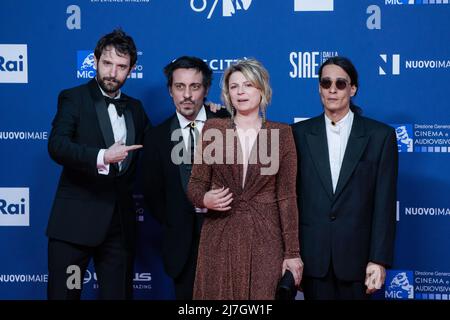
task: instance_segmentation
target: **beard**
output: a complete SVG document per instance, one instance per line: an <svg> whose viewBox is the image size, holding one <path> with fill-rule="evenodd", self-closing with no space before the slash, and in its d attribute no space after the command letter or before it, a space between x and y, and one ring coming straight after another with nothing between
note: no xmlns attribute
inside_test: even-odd
<svg viewBox="0 0 450 320"><path fill-rule="evenodd" d="M104 92L109 94L117 92L123 85L125 81L120 82L120 81L114 78L110 77L104 77L98 76L97 79L98 83Z"/></svg>
<svg viewBox="0 0 450 320"><path fill-rule="evenodd" d="M181 102L180 103L178 108L177 109L179 113L185 117L190 120L194 120L197 115L203 104L203 100L199 106L199 102L195 103L192 99L186 99ZM187 102L193 103L192 104L188 106L187 106L183 104ZM194 117L194 119L190 118Z"/></svg>

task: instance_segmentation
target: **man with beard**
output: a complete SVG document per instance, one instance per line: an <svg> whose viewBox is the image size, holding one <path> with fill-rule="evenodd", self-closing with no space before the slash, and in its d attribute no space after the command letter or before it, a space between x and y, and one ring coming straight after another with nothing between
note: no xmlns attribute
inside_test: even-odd
<svg viewBox="0 0 450 320"><path fill-rule="evenodd" d="M54 161L63 166L47 229L48 242L48 299L80 299L84 274L91 259L93 259L98 282L100 299L130 299L132 295L132 283L135 231L135 213L132 196L132 189L137 159L137 149L142 147L143 140L150 127L150 123L140 101L127 96L120 90L136 63L137 53L133 39L121 30L115 30L99 40L94 52L97 77L86 84L60 92L58 100L58 109L54 119L48 145L49 154Z"/></svg>
<svg viewBox="0 0 450 320"><path fill-rule="evenodd" d="M212 79L212 71L204 61L196 57L184 56L173 61L164 68L169 92L173 100L176 112L161 124L153 129L149 140L146 139L143 159L144 181L144 196L151 213L161 224L163 228L163 246L162 253L166 273L173 279L175 288L175 297L180 300L190 300L192 297L201 224L206 208L195 208L186 196L187 186L190 177L195 144L206 120L212 117L226 117L230 114L224 109L217 110L217 106L211 106L205 103Z"/></svg>

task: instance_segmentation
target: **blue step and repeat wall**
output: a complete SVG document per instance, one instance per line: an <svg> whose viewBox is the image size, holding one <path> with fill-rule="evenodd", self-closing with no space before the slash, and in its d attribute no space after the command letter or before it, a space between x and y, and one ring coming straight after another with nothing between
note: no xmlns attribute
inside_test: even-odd
<svg viewBox="0 0 450 320"><path fill-rule="evenodd" d="M47 141L60 90L84 83L94 76L92 52L99 37L119 26L134 37L139 50L137 67L124 87L125 92L142 100L149 116L156 125L175 111L166 88L162 69L170 61L181 55L196 55L205 60L214 71L213 84L208 99L220 102L220 82L224 69L239 57L254 57L262 61L271 74L273 101L268 111L269 119L290 123L322 113L318 91L318 68L329 56L342 55L351 58L360 73L360 87L355 102L363 108L365 115L390 124L396 128L400 158L397 211L397 231L394 267L388 273L385 286L376 296L381 299L421 299L450 300L450 39L450 5L448 0L183 0L61 0L57 1L1 0L0 14L0 299L45 299L47 276L47 243L45 228L61 168L50 159L47 152ZM134 282L136 299L173 299L174 295L170 280L163 270L160 254L161 229L144 207L141 194L138 188L135 196L139 226L139 243ZM96 294L96 276L91 266L84 279L85 287L84 298L94 298Z"/></svg>

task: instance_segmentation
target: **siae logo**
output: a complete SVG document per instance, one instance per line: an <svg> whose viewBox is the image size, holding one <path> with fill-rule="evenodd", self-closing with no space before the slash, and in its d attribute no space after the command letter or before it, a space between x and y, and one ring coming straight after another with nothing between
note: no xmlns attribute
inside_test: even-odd
<svg viewBox="0 0 450 320"><path fill-rule="evenodd" d="M400 54L392 54L391 59L388 58L390 57L386 54L380 54L379 56L385 64L391 63L391 74L394 75L399 75L400 73ZM385 75L387 74L384 68L384 66L379 66L379 75Z"/></svg>
<svg viewBox="0 0 450 320"><path fill-rule="evenodd" d="M289 53L289 61L292 68L288 75L292 78L318 78L318 72L321 64L330 58L338 55L338 51L321 51L299 52L294 52Z"/></svg>
<svg viewBox="0 0 450 320"><path fill-rule="evenodd" d="M0 83L28 83L28 76L27 53L27 45L23 44L0 44Z"/></svg>
<svg viewBox="0 0 450 320"><path fill-rule="evenodd" d="M222 8L222 17L230 17L236 14L237 11L242 10L248 10L253 0L221 0ZM207 19L211 19L212 14L214 13L219 2L219 0L190 0L190 5L191 9L195 12L202 12L206 10L208 6L208 4L212 3L209 9Z"/></svg>
<svg viewBox="0 0 450 320"><path fill-rule="evenodd" d="M0 188L0 226L29 226L29 188Z"/></svg>

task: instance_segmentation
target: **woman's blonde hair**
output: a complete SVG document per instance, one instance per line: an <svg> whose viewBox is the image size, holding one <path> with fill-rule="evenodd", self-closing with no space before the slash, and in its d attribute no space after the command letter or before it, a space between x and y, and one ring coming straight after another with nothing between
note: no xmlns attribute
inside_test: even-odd
<svg viewBox="0 0 450 320"><path fill-rule="evenodd" d="M261 91L260 111L262 114L264 122L265 118L266 109L271 100L272 92L269 81L269 76L268 72L258 60L251 58L249 59L243 59L238 61L227 68L223 75L221 96L223 102L233 116L234 116L234 108L233 108L229 92L229 80L231 75L235 72L241 72L248 81L249 81L257 88Z"/></svg>

